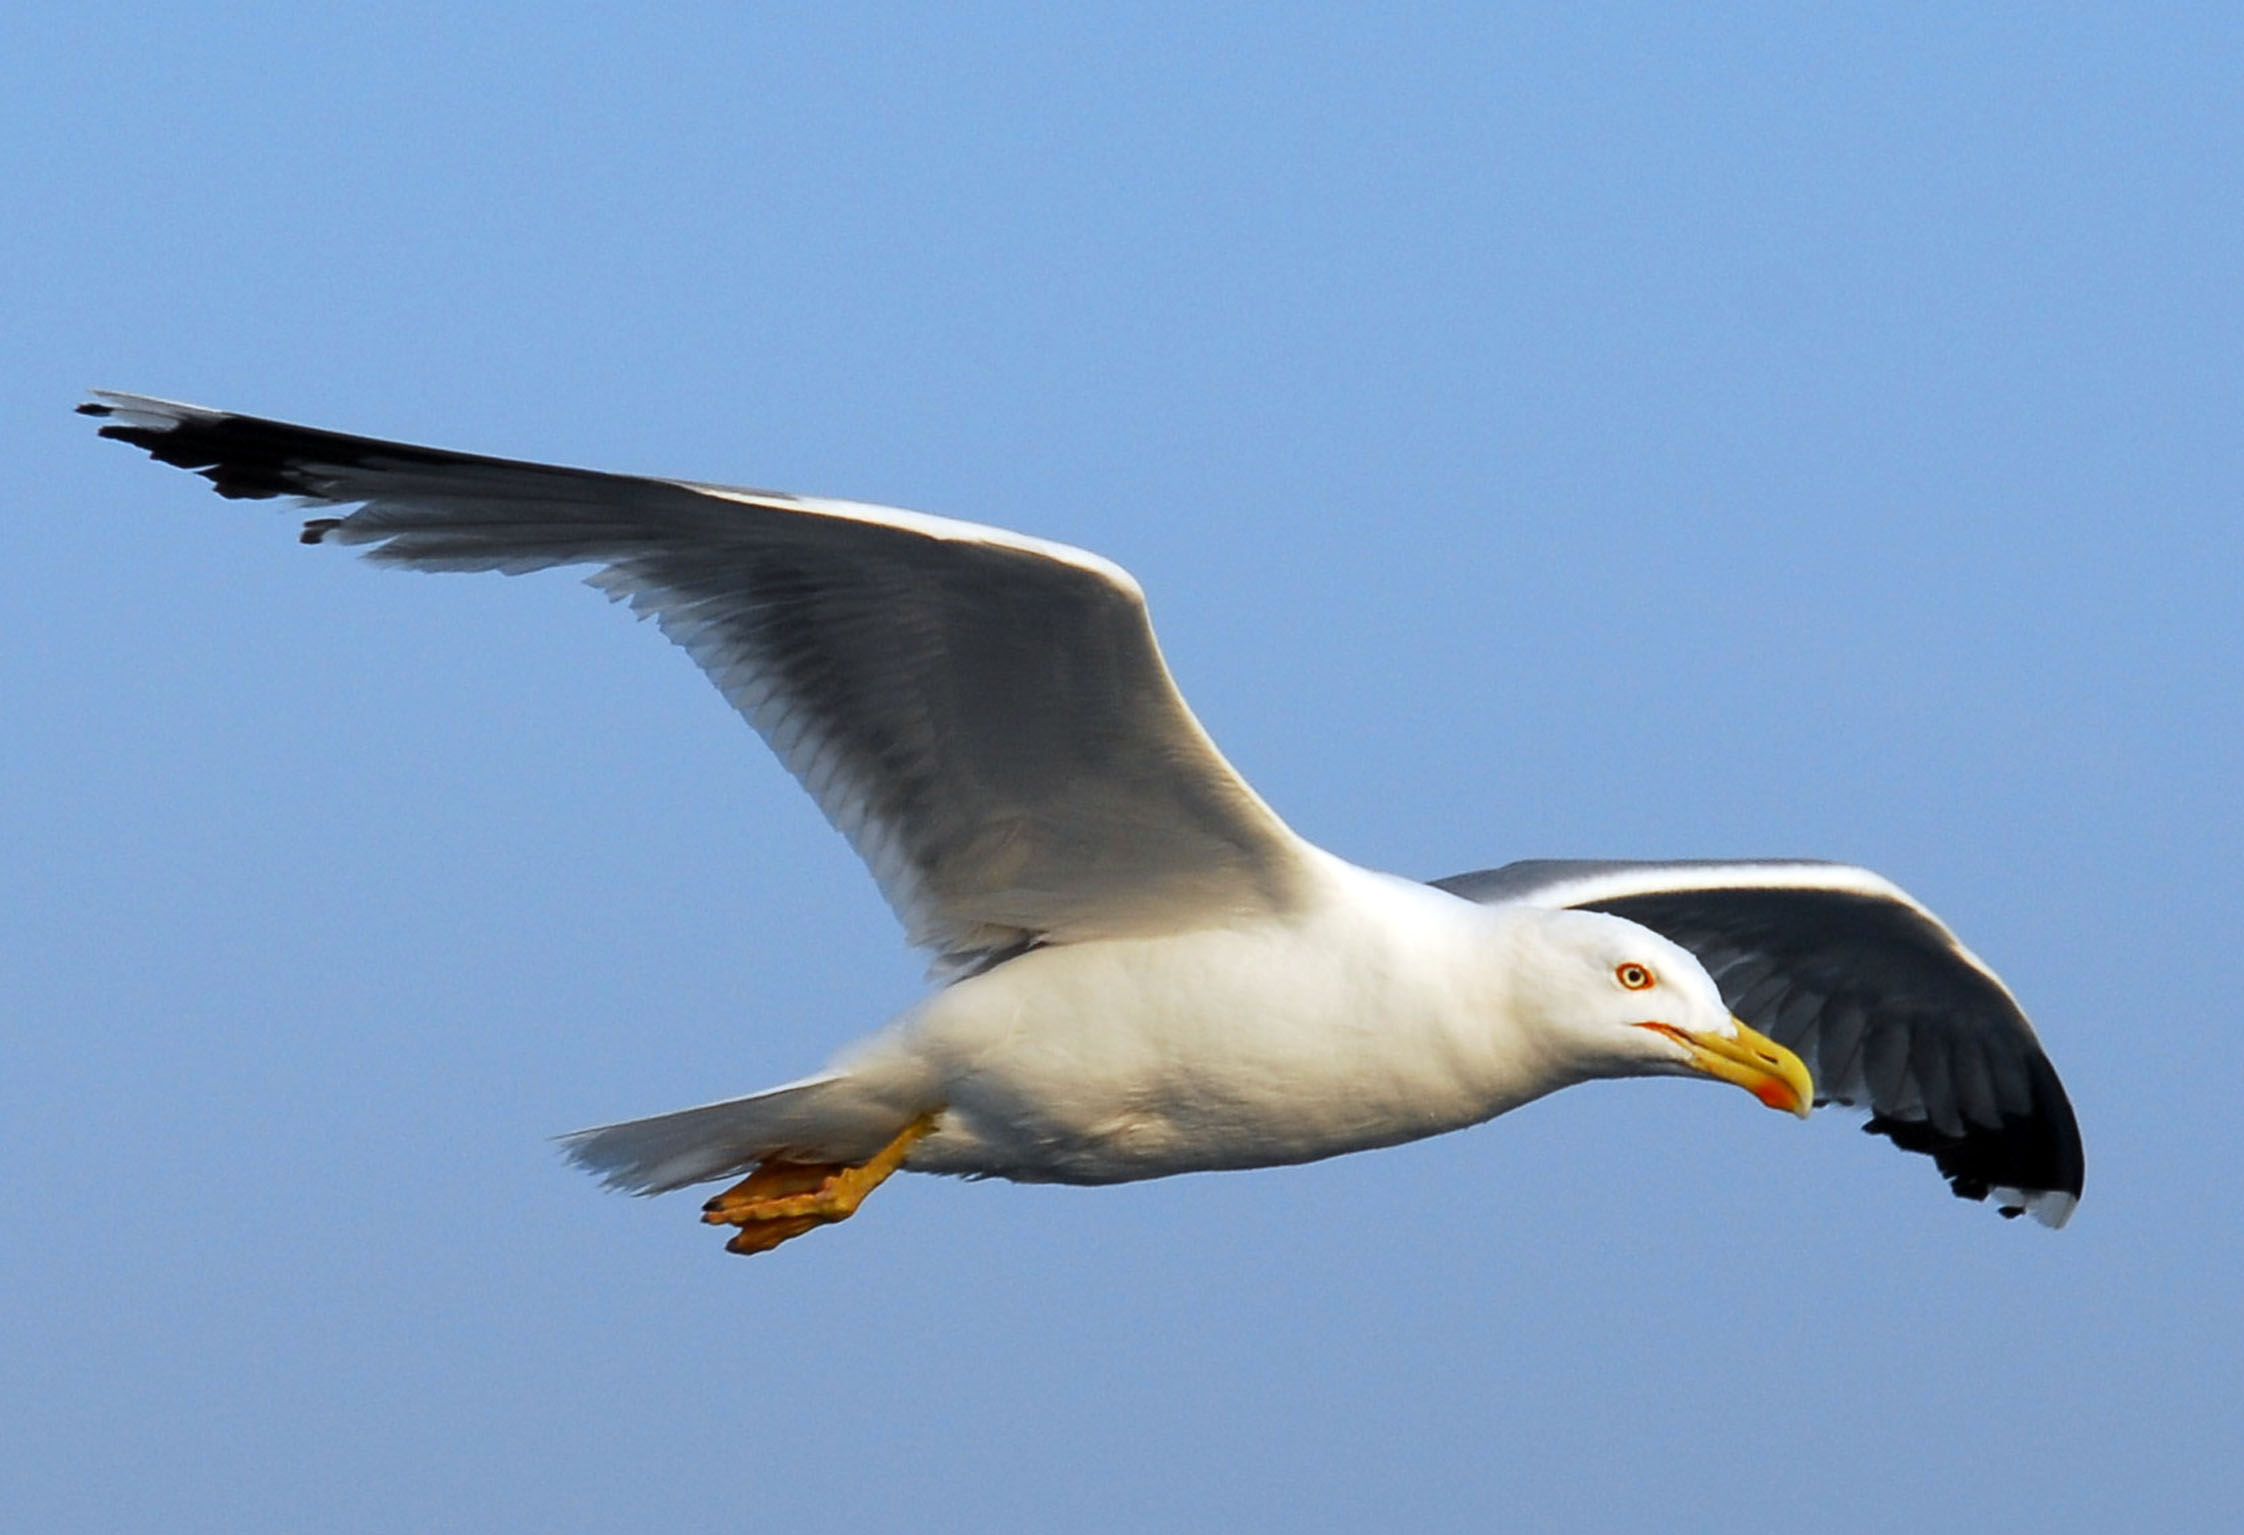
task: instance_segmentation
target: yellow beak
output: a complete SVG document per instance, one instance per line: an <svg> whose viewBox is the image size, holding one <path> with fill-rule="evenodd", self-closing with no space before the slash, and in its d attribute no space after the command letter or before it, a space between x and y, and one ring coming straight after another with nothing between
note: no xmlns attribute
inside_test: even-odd
<svg viewBox="0 0 2244 1535"><path fill-rule="evenodd" d="M1672 1037L1690 1053L1690 1064L1704 1075L1743 1087L1767 1106L1807 1118L1814 1103L1813 1081L1803 1062L1791 1051L1734 1018L1736 1037L1699 1034L1659 1024L1644 1025Z"/></svg>

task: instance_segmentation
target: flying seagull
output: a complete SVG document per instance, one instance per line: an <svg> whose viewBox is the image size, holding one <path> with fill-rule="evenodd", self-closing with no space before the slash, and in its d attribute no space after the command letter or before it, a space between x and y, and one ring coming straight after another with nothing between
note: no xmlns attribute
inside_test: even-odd
<svg viewBox="0 0 2244 1535"><path fill-rule="evenodd" d="M849 1214L896 1170L1082 1184L1297 1163L1454 1131L1586 1079L1655 1075L1713 1078L1802 1117L1824 1101L1867 1108L1869 1129L1932 1158L1956 1194L2062 1226L2083 1188L2082 1145L2065 1091L2008 988L1925 907L1868 869L1814 861L1535 861L1423 883L1354 866L1296 836L1222 757L1175 689L1132 576L1098 555L1008 531L871 504L532 464L357 437L129 394L98 392L79 411L104 420L99 433L206 476L221 495L348 510L304 523L303 542L361 545L373 561L424 570L520 572L589 564L591 584L658 622L759 732L866 863L913 943L933 952L932 993L813 1075L756 1094L564 1136L568 1156L615 1187L645 1194L740 1177L703 1207L735 1253L757 1253Z"/></svg>

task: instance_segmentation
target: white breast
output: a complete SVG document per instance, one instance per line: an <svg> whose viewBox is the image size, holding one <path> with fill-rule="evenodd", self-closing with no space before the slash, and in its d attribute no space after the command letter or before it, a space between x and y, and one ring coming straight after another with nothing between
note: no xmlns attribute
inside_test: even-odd
<svg viewBox="0 0 2244 1535"><path fill-rule="evenodd" d="M914 1169L1036 1181L1113 1182L1191 1170L1288 1164L1413 1139L1477 1122L1567 1082L1507 1025L1502 988L1503 915L1422 886L1333 861L1329 896L1287 920L1260 919L1158 938L1083 942L1034 951L942 992L870 1043L851 1071L931 1083L949 1109L940 1129L911 1158Z"/></svg>

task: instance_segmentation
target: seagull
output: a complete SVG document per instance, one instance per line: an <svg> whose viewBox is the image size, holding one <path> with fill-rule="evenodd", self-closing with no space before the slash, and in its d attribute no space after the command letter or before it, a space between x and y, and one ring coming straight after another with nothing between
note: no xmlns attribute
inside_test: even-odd
<svg viewBox="0 0 2244 1535"><path fill-rule="evenodd" d="M2083 1189L2083 1149L2066 1091L2005 983L1920 902L1866 868L1808 860L1528 861L1425 883L1352 865L1298 837L1225 760L1183 701L1158 650L1140 585L1100 555L1009 531L873 504L534 464L354 436L130 394L97 391L80 409L110 437L209 479L219 494L338 510L303 523L303 543L357 545L377 563L451 573L593 566L588 583L658 623L747 719L863 859L913 944L931 952L930 994L810 1076L751 1095L562 1136L567 1156L615 1188L647 1194L738 1178L702 1208L735 1253L758 1253L843 1218L895 1171L1090 1185L1305 1162L1455 1131L1589 1079L1666 1075L1724 1081L1801 1118L1825 1102L1868 1109L1867 1129L1932 1159L1956 1195L2061 1227Z"/></svg>

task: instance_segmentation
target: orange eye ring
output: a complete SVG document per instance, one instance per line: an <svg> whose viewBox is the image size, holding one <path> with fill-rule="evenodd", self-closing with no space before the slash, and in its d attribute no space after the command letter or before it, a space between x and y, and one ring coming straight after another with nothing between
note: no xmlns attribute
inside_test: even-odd
<svg viewBox="0 0 2244 1535"><path fill-rule="evenodd" d="M1637 962L1625 962L1615 967L1615 978L1624 988L1634 991L1650 989L1656 984L1656 979L1649 967Z"/></svg>

